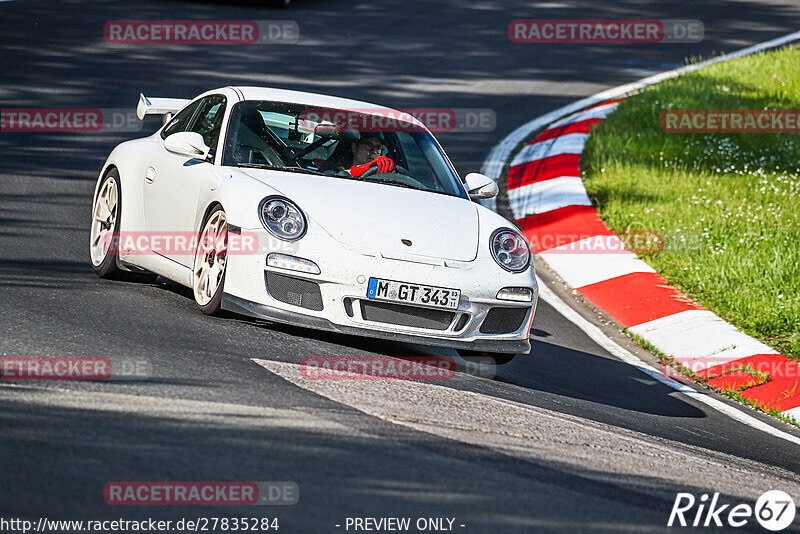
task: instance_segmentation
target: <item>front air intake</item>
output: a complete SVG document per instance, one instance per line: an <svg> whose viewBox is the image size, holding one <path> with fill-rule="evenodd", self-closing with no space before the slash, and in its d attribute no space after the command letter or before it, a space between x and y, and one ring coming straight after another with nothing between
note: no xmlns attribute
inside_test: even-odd
<svg viewBox="0 0 800 534"><path fill-rule="evenodd" d="M521 326L530 308L512 307L493 307L488 312L480 328L480 332L486 334L503 334L512 333L518 330Z"/></svg>
<svg viewBox="0 0 800 534"><path fill-rule="evenodd" d="M455 317L455 313L447 311L366 300L359 300L363 320L395 325L434 330L446 330L450 325Z"/></svg>
<svg viewBox="0 0 800 534"><path fill-rule="evenodd" d="M323 310L323 303L319 284L306 280L287 276L268 271L265 276L267 289L270 295L277 300L281 302L311 310L318 311Z"/></svg>

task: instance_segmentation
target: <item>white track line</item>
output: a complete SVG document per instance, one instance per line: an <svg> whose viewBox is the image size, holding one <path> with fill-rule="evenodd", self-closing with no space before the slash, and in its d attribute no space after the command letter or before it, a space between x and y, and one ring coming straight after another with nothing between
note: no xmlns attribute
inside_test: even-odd
<svg viewBox="0 0 800 534"><path fill-rule="evenodd" d="M722 413L743 424L798 445L800 445L800 438L771 426L745 413L739 409L731 406L707 394L695 390L666 376L609 338L596 326L575 311L542 282L539 282L539 296L565 318L574 324L601 347L620 360L634 367L658 381Z"/></svg>

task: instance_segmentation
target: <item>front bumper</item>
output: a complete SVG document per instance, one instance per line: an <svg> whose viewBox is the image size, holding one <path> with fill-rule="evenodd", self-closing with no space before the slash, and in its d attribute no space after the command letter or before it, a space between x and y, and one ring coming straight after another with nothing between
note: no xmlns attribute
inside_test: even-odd
<svg viewBox="0 0 800 534"><path fill-rule="evenodd" d="M384 339L401 342L479 351L502 353L527 354L532 350L528 338L518 340L476 339L472 341L463 341L456 338L440 338L407 333L394 332L357 326L339 325L333 323L327 319L293 311L274 308L226 294L223 294L222 308L226 310L281 323L295 325L345 334Z"/></svg>
<svg viewBox="0 0 800 534"><path fill-rule="evenodd" d="M278 243L263 231L259 253L228 255L222 307L227 310L277 322L348 334L419 344L487 352L523 354L530 352L529 333L536 307L538 292L533 267L520 274L503 271L490 256L479 256L471 261L445 261L420 257L390 258L376 252L354 250L346 247L312 224L307 234L300 242ZM370 277L434 286L460 289L462 293L458 309L453 311L452 320L429 327L384 320L379 322L365 318L363 305L376 302L366 298L367 286ZM320 298L315 310L280 299L270 292L267 273L274 274L316 284ZM319 265L321 273L317 275L268 266L265 258L272 251L312 260ZM492 308L514 309L523 318L513 329L481 329ZM496 299L497 291L504 287L530 287L533 291L533 302L515 302Z"/></svg>

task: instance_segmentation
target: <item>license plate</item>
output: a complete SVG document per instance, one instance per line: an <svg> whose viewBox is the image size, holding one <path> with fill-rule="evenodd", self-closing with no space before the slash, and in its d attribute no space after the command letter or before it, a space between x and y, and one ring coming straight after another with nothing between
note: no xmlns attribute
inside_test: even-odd
<svg viewBox="0 0 800 534"><path fill-rule="evenodd" d="M370 278L367 293L368 298L379 300L400 302L447 309L457 309L460 298L460 290L394 281L375 278Z"/></svg>

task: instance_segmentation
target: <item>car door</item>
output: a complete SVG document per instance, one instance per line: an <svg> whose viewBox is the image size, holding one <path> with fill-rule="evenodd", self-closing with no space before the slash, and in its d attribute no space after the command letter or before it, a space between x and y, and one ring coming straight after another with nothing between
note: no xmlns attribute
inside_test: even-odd
<svg viewBox="0 0 800 534"><path fill-rule="evenodd" d="M227 102L223 95L211 95L200 100L177 115L164 130L163 137L182 132L195 132L201 134L207 146L211 147L210 156L206 161L173 153L163 148L148 161L143 182L146 226L153 251L190 268L193 260L193 250L190 244L195 231L200 193L210 186L214 172L213 161L216 151Z"/></svg>

